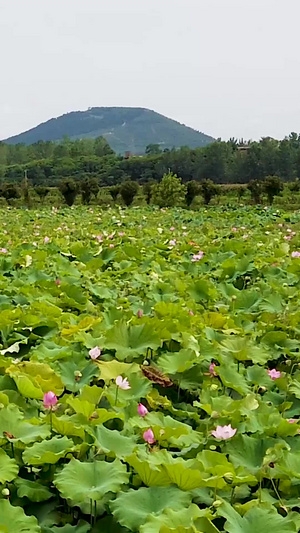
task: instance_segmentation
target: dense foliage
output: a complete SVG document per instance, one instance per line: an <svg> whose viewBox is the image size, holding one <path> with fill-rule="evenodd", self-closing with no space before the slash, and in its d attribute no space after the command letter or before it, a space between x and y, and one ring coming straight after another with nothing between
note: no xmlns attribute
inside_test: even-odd
<svg viewBox="0 0 300 533"><path fill-rule="evenodd" d="M0 144L0 180L22 182L25 170L32 185L57 186L65 177L81 181L86 178L96 179L99 186L113 186L129 179L143 184L161 181L162 177L170 172L181 178L184 183L194 180L198 182L208 180L221 184L236 183L246 184L254 180L264 180L269 176L276 176L285 181L294 181L300 177L300 136L293 133L281 142L267 137L258 142L251 142L247 144L233 140L226 142L215 142L201 148L191 149L185 147L163 151L158 145L149 145L145 156L117 157L103 138L91 139L86 138L72 141L66 137L61 143L41 142L28 146L23 144L15 145Z"/></svg>
<svg viewBox="0 0 300 533"><path fill-rule="evenodd" d="M291 533L299 530L300 397L299 338L300 214L244 206L231 211L213 207L196 212L177 209L108 209L75 207L58 210L2 210L0 262L0 392L0 530L9 533L84 533L89 531L159 533L266 533Z"/></svg>

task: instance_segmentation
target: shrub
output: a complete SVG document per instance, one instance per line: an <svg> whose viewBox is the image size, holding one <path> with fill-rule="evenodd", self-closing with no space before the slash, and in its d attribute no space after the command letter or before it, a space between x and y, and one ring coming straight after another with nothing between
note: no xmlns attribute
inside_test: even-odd
<svg viewBox="0 0 300 533"><path fill-rule="evenodd" d="M267 194L269 203L272 205L274 200L274 197L279 195L282 192L283 188L283 183L281 179L277 176L273 175L275 176L267 176L263 184L263 188L266 193Z"/></svg>
<svg viewBox="0 0 300 533"><path fill-rule="evenodd" d="M154 186L153 191L153 199L154 203L161 207L170 207L183 205L185 200L186 192L186 187L182 183L180 178L178 178L176 174L170 172L164 175L161 182Z"/></svg>
<svg viewBox="0 0 300 533"><path fill-rule="evenodd" d="M200 187L200 192L203 197L204 203L206 205L208 205L213 197L219 194L220 194L220 187L211 180L210 179L206 179L201 182Z"/></svg>
<svg viewBox="0 0 300 533"><path fill-rule="evenodd" d="M67 178L63 180L59 186L59 189L64 198L65 201L68 206L72 206L74 203L78 193L78 184L71 178Z"/></svg>
<svg viewBox="0 0 300 533"><path fill-rule="evenodd" d="M186 183L186 201L188 208L191 205L195 197L200 194L200 184L195 180L191 180Z"/></svg>
<svg viewBox="0 0 300 533"><path fill-rule="evenodd" d="M6 200L9 205L11 201L11 200L16 199L20 197L20 192L18 186L13 183L4 183L2 187L1 188L1 196L3 196Z"/></svg>
<svg viewBox="0 0 300 533"><path fill-rule="evenodd" d="M146 202L148 206L151 202L152 197L153 193L153 187L155 184L154 180L151 180L146 183L145 183L143 187L143 191L146 201Z"/></svg>
<svg viewBox="0 0 300 533"><path fill-rule="evenodd" d="M115 202L117 198L119 193L120 193L120 185L113 185L115 186L111 186L109 189L110 194L114 202Z"/></svg>
<svg viewBox="0 0 300 533"><path fill-rule="evenodd" d="M261 203L261 196L263 192L263 185L261 181L257 180L251 180L248 185L247 187L250 192L251 196L252 199L254 203Z"/></svg>
<svg viewBox="0 0 300 533"><path fill-rule="evenodd" d="M132 203L137 193L139 187L137 183L133 181L129 180L124 182L123 182L121 186L120 187L120 193L123 200L126 206L130 206Z"/></svg>
<svg viewBox="0 0 300 533"><path fill-rule="evenodd" d="M41 186L36 186L34 190L39 197L42 203L43 203L46 197L49 193L50 192L50 188L49 187Z"/></svg>
<svg viewBox="0 0 300 533"><path fill-rule="evenodd" d="M80 183L80 188L82 200L83 205L84 204L89 204L91 200L91 196L94 195L96 198L99 190L99 187L98 182L96 178L91 178L87 175Z"/></svg>

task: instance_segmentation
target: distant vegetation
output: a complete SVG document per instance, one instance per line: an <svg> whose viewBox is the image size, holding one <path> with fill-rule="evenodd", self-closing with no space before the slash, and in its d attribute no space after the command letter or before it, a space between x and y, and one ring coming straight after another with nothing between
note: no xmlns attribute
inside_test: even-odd
<svg viewBox="0 0 300 533"><path fill-rule="evenodd" d="M265 138L258 142L243 143L233 139L227 142L217 141L201 148L190 149L186 147L164 151L156 144L151 144L146 147L146 155L126 157L116 155L103 137L92 139L84 139L72 141L68 138L58 143L50 141L36 143L28 146L24 144L12 145L0 143L0 182L22 182L26 170L30 184L49 187L59 186L62 180L70 178L80 182L88 178L93 179L101 187L115 186L127 180L135 181L142 185L161 181L162 177L170 172L181 178L182 182L210 180L218 184L246 184L254 180L263 181L269 176L278 176L281 180L291 182L300 177L300 135L294 133L280 142L271 138Z"/></svg>
<svg viewBox="0 0 300 533"><path fill-rule="evenodd" d="M24 143L28 145L42 140L47 141L60 141L67 135L71 139L104 137L116 153L123 154L127 151L137 154L143 154L147 146L158 143L159 148L164 149L175 147L186 146L193 148L206 145L214 140L213 138L148 109L138 108L112 107L102 107L98 108L91 108L85 111L72 112L50 120L28 131L10 138L6 141L11 144Z"/></svg>

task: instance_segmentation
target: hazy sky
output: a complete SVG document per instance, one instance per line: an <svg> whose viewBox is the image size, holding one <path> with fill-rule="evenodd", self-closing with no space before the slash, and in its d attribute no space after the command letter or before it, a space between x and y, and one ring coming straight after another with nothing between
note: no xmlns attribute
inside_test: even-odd
<svg viewBox="0 0 300 533"><path fill-rule="evenodd" d="M0 101L0 139L23 131L51 118L73 110L82 110L94 106L137 106L150 108L215 137L228 138L232 136L256 139L268 135L281 138L293 131L300 132L300 60L299 37L300 0L0 0L0 44L1 48Z"/></svg>

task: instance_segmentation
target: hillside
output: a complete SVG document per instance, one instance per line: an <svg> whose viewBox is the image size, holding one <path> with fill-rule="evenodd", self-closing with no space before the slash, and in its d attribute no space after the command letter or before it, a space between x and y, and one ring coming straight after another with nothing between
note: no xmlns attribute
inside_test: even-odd
<svg viewBox="0 0 300 533"><path fill-rule="evenodd" d="M159 144L162 149L176 147L186 146L193 148L204 146L212 142L213 138L177 122L151 110L140 108L116 107L99 107L81 111L72 112L49 120L27 131L9 138L4 141L10 144L33 144L40 140L47 141L61 140L65 135L73 139L88 137L93 138L104 136L114 151L118 153L123 153L127 151L138 154L144 153L147 145L152 144Z"/></svg>

